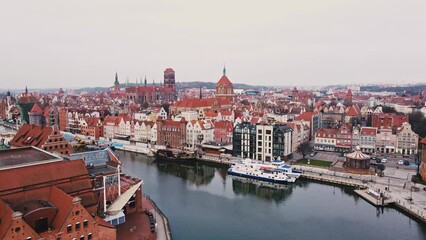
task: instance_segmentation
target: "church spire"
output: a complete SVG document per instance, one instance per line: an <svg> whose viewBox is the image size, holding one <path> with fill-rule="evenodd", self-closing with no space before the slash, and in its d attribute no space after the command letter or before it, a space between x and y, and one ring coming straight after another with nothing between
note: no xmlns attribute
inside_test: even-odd
<svg viewBox="0 0 426 240"><path fill-rule="evenodd" d="M199 96L199 98L202 99L202 88L200 83Z"/></svg>
<svg viewBox="0 0 426 240"><path fill-rule="evenodd" d="M226 75L226 69L225 64L223 70L223 75Z"/></svg>
<svg viewBox="0 0 426 240"><path fill-rule="evenodd" d="M25 92L27 95L28 93L28 89L26 85Z"/></svg>
<svg viewBox="0 0 426 240"><path fill-rule="evenodd" d="M146 75L145 76L144 82L145 88L147 86L147 82Z"/></svg>
<svg viewBox="0 0 426 240"><path fill-rule="evenodd" d="M119 84L118 79L118 73L116 72L115 76L115 80L114 85L118 85Z"/></svg>

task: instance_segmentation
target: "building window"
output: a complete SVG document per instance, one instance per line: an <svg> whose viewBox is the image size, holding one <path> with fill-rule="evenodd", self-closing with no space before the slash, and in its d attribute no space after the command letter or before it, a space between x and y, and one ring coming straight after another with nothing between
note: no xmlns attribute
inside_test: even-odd
<svg viewBox="0 0 426 240"><path fill-rule="evenodd" d="M85 238L84 234L83 236L82 234L80 237L80 240L84 240Z"/></svg>
<svg viewBox="0 0 426 240"><path fill-rule="evenodd" d="M26 240L32 240L32 237L27 237Z"/></svg>
<svg viewBox="0 0 426 240"><path fill-rule="evenodd" d="M72 226L70 223L67 227L67 233L71 233L72 231Z"/></svg>
<svg viewBox="0 0 426 240"><path fill-rule="evenodd" d="M75 229L76 231L80 230L80 222L77 222L75 225Z"/></svg>
<svg viewBox="0 0 426 240"><path fill-rule="evenodd" d="M84 228L87 228L88 226L88 220L84 220L83 225Z"/></svg>

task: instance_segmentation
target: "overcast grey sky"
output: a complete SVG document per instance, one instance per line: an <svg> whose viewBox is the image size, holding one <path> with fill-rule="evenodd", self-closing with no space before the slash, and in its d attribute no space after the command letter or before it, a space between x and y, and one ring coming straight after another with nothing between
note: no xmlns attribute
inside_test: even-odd
<svg viewBox="0 0 426 240"><path fill-rule="evenodd" d="M164 68L169 67L175 68L177 81L217 81L221 76L223 64L226 63L229 79L238 83L299 86L342 83L397 83L426 82L426 0L264 0L260 1L240 0L149 0L122 0L118 1L98 0L33 0L27 1L13 0L0 0L0 88L14 88L63 87L112 86L116 70L123 84L127 76L131 82L146 75L150 83L154 77L156 82L162 81Z"/></svg>

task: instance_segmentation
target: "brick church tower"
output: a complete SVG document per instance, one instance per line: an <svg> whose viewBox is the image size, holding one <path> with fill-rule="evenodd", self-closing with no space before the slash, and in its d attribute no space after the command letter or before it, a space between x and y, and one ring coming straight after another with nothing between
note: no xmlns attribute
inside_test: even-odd
<svg viewBox="0 0 426 240"><path fill-rule="evenodd" d="M114 86L114 91L115 93L119 93L120 91L120 85L118 81L118 75L116 72Z"/></svg>
<svg viewBox="0 0 426 240"><path fill-rule="evenodd" d="M233 102L234 95L233 86L231 82L226 75L226 71L225 66L223 70L223 75L217 83L216 86L216 97L220 99L225 99L231 102Z"/></svg>
<svg viewBox="0 0 426 240"><path fill-rule="evenodd" d="M171 68L166 68L164 72L164 87L169 87L174 89L175 87L175 71Z"/></svg>

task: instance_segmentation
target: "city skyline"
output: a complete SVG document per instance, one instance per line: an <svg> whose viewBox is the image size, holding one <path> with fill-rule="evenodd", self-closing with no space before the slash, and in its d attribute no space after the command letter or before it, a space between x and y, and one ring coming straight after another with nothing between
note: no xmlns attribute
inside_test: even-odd
<svg viewBox="0 0 426 240"><path fill-rule="evenodd" d="M4 23L0 45L2 70L0 74L3 89L44 88L111 87L115 72L119 72L120 82L124 84L128 76L130 83L147 75L148 82L163 80L163 72L168 66L176 70L176 82L200 81L205 82L215 82L220 78L223 65L227 67L229 78L235 83L278 86L312 86L336 84L403 84L425 82L426 72L423 67L426 63L426 33L422 28L426 21L422 10L426 8L425 1L412 1L408 2L392 1L380 2L324 1L320 2L309 0L299 2L283 1L268 1L261 3L249 3L241 1L218 1L203 3L188 0L179 2L161 1L149 2L129 1L118 4L111 2L90 1L56 2L47 1L27 2L24 6L17 2L2 3L0 21Z"/></svg>

